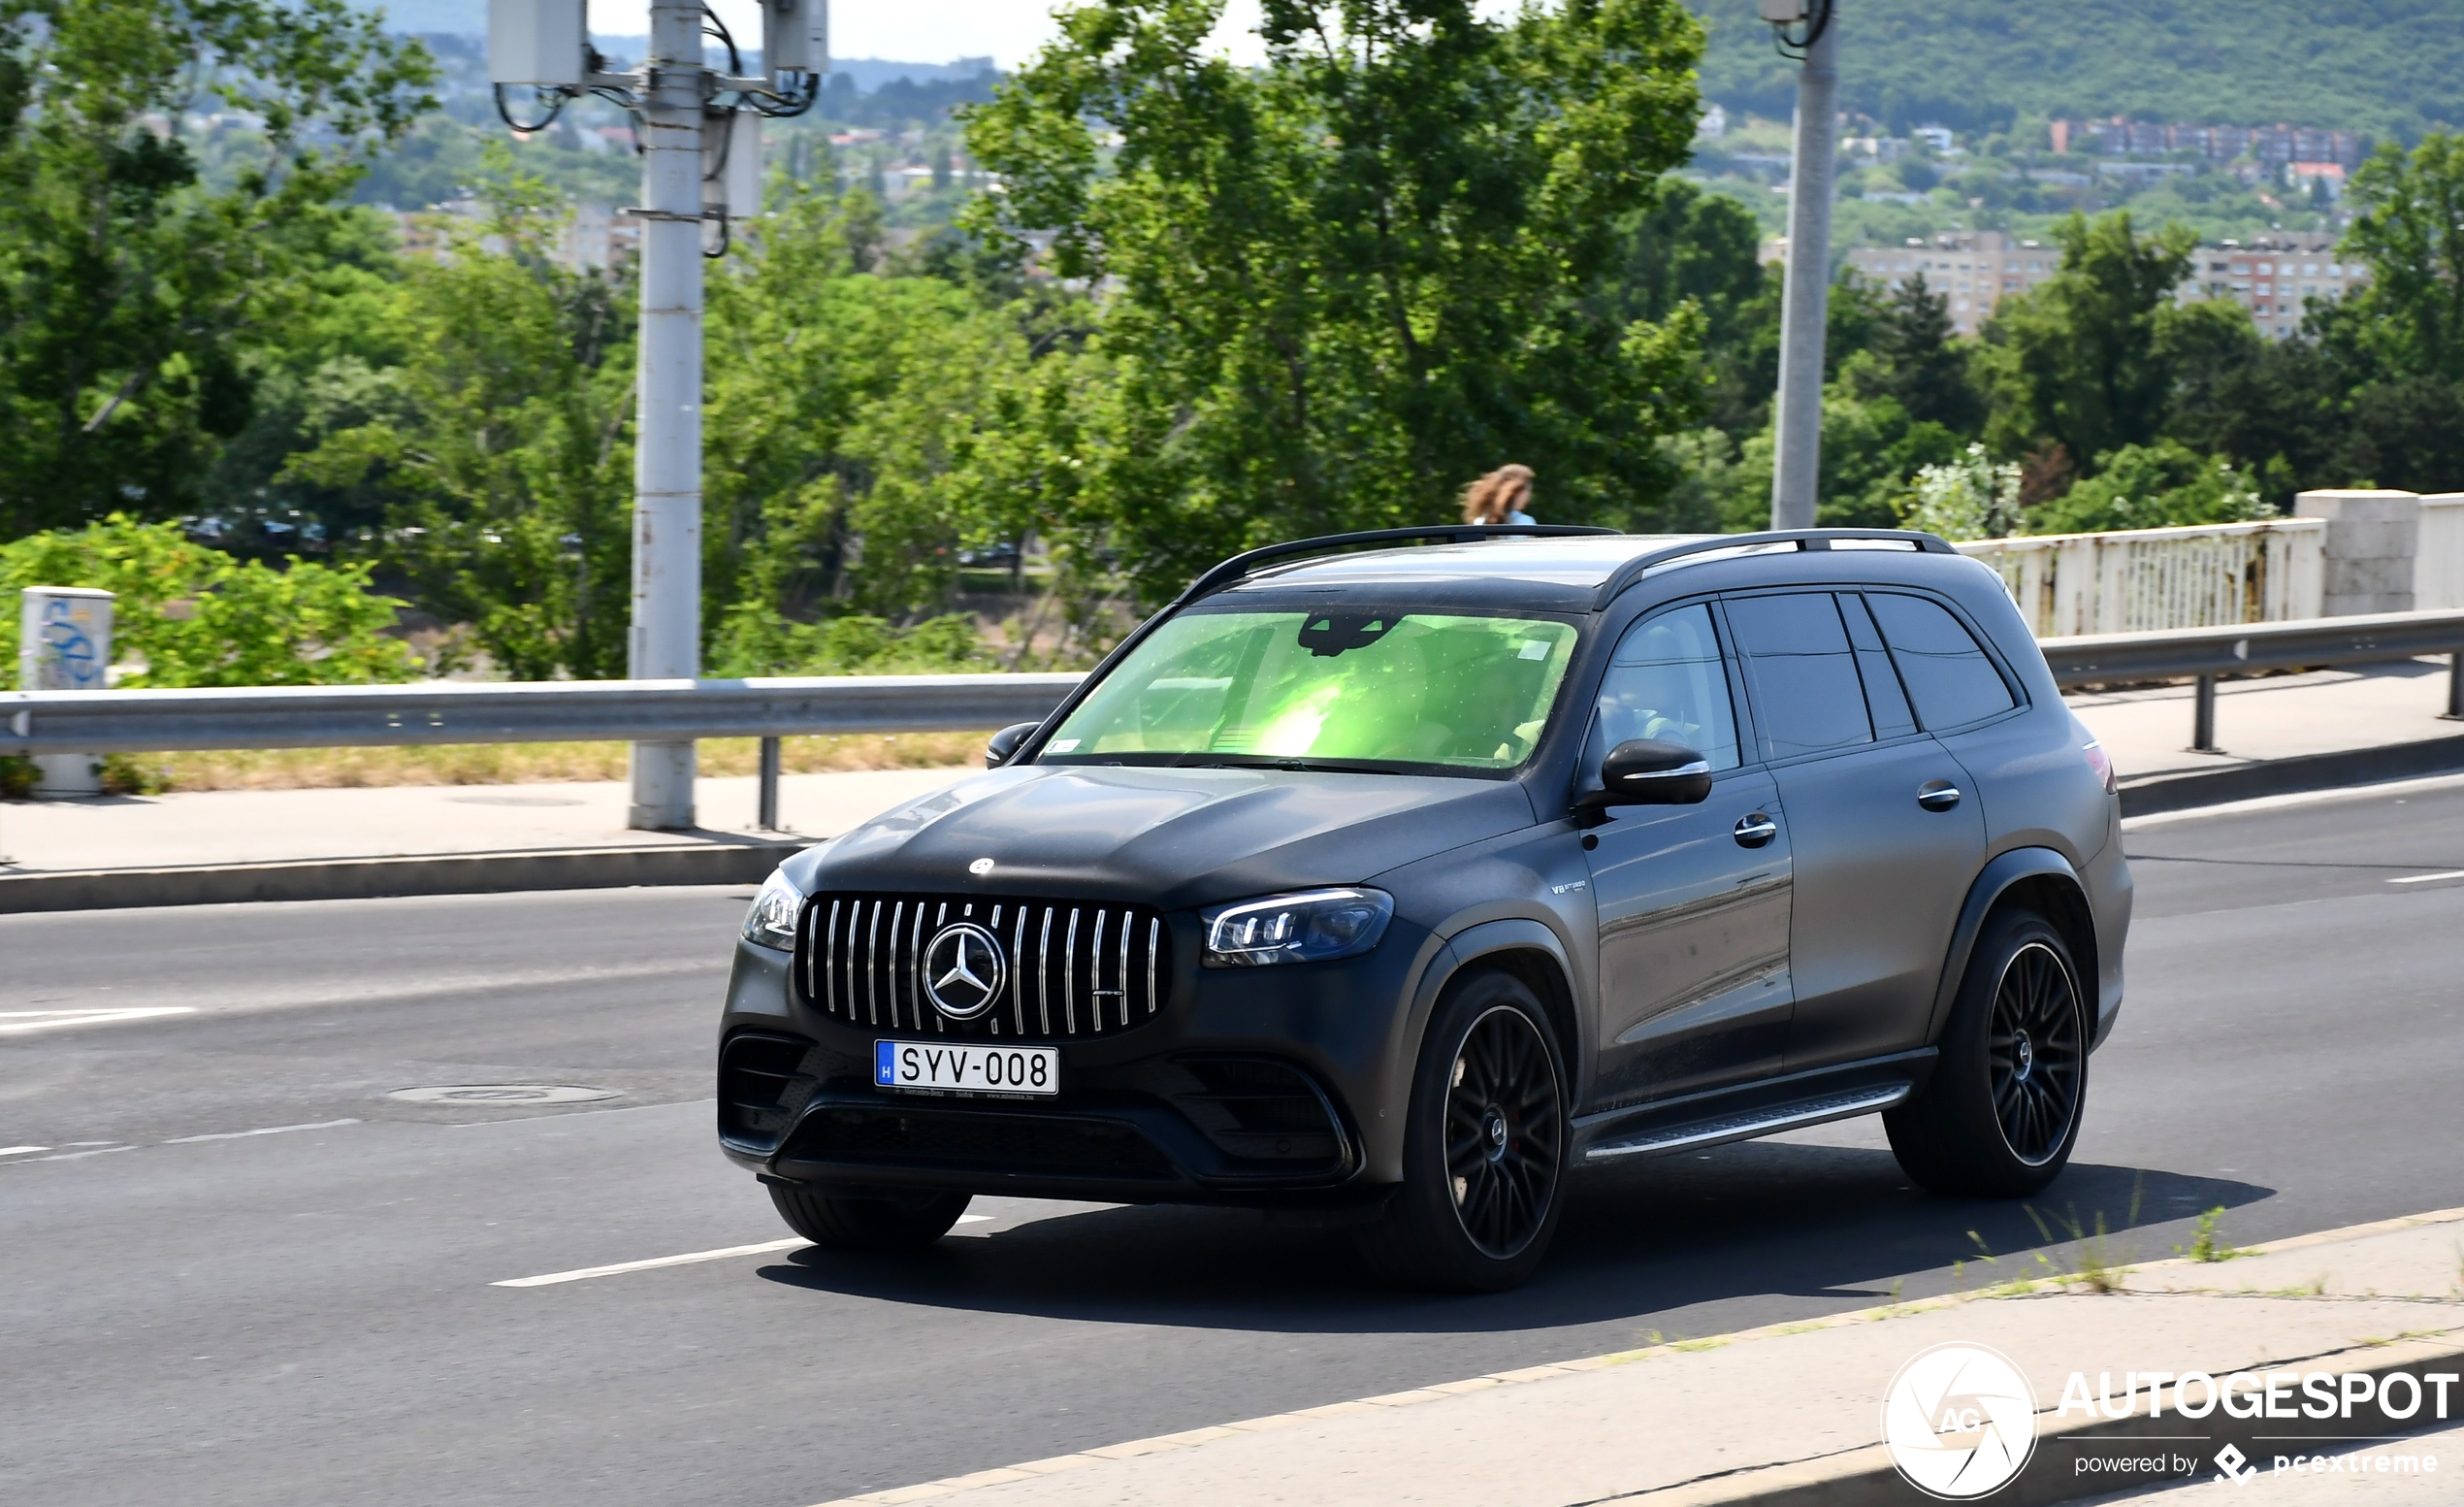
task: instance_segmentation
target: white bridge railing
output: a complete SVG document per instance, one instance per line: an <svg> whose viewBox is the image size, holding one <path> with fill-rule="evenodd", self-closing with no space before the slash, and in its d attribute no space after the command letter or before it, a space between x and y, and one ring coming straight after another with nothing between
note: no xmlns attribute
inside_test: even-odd
<svg viewBox="0 0 2464 1507"><path fill-rule="evenodd" d="M2320 519L2293 518L2257 522L2093 534L2019 537L1959 543L1958 549L1995 568L2037 638L2164 631L2313 618L2322 614L2326 523Z"/></svg>

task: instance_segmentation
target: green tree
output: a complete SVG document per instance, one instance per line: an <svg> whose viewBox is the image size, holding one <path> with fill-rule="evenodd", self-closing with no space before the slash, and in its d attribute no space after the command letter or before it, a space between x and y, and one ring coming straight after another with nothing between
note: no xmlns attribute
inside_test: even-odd
<svg viewBox="0 0 2464 1507"><path fill-rule="evenodd" d="M1869 344L1844 361L1841 367L1851 391L1865 401L1887 397L1898 403L1913 420L1932 423L1962 436L1981 431L1986 414L1984 396L1971 378L1969 350L1958 340L1947 295L1931 291L1921 273L1885 292L1877 302Z"/></svg>
<svg viewBox="0 0 2464 1507"><path fill-rule="evenodd" d="M2464 381L2464 138L2434 133L2408 154L2392 145L2381 147L2354 176L2350 198L2355 213L2340 249L2368 259L2373 276L2352 297L2354 328L2361 344L2388 373L2430 377L2448 382Z"/></svg>
<svg viewBox="0 0 2464 1507"><path fill-rule="evenodd" d="M1062 278L1109 282L1100 348L1118 381L1093 434L1110 456L1084 490L1073 549L1121 571L1151 599L1227 551L1270 538L1446 517L1456 488L1503 460L1538 468L1542 515L1563 520L1646 513L1670 489L1657 439L1690 421L1701 401L1700 313L1688 306L1660 323L1604 318L1586 301L1616 265L1621 217L1651 203L1663 174L1685 158L1697 107L1691 73L1701 32L1676 0L1576 0L1490 22L1467 0L1265 0L1263 67L1239 68L1208 49L1222 0L1097 0L1060 13L1061 38L969 117L972 150L1007 190L979 201L978 229L1054 233L1050 264Z"/></svg>
<svg viewBox="0 0 2464 1507"><path fill-rule="evenodd" d="M389 316L403 348L401 364L373 372L337 411L354 418L286 464L282 479L361 493L385 508L392 554L425 604L450 622L468 624L475 646L515 679L613 677L624 673L629 605L633 339L631 287L598 274L561 270L544 253L559 221L537 180L511 170L504 153L494 153L490 218L456 235L449 258L405 264Z"/></svg>
<svg viewBox="0 0 2464 1507"><path fill-rule="evenodd" d="M256 353L296 311L303 284L348 215L339 205L369 151L399 136L425 107L430 68L418 44L383 35L378 16L339 0L0 0L0 531L17 533L131 508L159 516L189 505L220 443L249 421ZM253 125L255 145L222 187L204 182L188 121L209 101Z"/></svg>
<svg viewBox="0 0 2464 1507"><path fill-rule="evenodd" d="M791 184L767 219L710 280L705 592L716 667L743 674L869 663L828 620L850 615L901 624L950 605L959 547L1018 538L1036 521L1014 481L1033 416L1030 337L1010 310L990 305L959 278L876 272L877 206L863 190L842 197Z"/></svg>
<svg viewBox="0 0 2464 1507"><path fill-rule="evenodd" d="M2098 458L2097 472L2059 499L2027 510L2026 531L2042 535L2254 521L2274 514L2260 496L2254 479L2221 457L2203 455L2168 439L2150 445L2133 445Z"/></svg>
<svg viewBox="0 0 2464 1507"><path fill-rule="evenodd" d="M2163 332L2176 316L2173 293L2188 272L2193 237L2176 225L2153 236L2136 235L2127 213L2115 213L2091 223L2076 213L2054 234L2062 251L2061 269L2036 289L2001 304L1984 329L1981 360L1994 399L1987 442L1996 453L2018 454L2057 443L2083 468L2099 455L2156 440L2164 425L2175 376L2161 350Z"/></svg>

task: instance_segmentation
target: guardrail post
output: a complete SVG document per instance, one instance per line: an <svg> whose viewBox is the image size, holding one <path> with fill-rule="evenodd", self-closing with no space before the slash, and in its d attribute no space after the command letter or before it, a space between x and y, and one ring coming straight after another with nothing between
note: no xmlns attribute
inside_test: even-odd
<svg viewBox="0 0 2464 1507"><path fill-rule="evenodd" d="M756 823L762 831L780 831L778 804L782 743L778 737L763 737L759 741L758 814Z"/></svg>
<svg viewBox="0 0 2464 1507"><path fill-rule="evenodd" d="M2190 751L2207 752L2221 752L2216 743L2215 723L2217 679L2214 674L2201 674L2195 679L2193 740Z"/></svg>
<svg viewBox="0 0 2464 1507"><path fill-rule="evenodd" d="M2450 666L2447 710L2443 715L2446 720L2464 720L2464 649L2450 653Z"/></svg>

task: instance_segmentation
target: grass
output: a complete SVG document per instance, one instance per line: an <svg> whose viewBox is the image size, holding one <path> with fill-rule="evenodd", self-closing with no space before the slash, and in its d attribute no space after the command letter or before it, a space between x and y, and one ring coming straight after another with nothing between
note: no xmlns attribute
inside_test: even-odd
<svg viewBox="0 0 2464 1507"><path fill-rule="evenodd" d="M2221 1262L2255 1254L2252 1249L2234 1247L2221 1238L2218 1227L2226 1209L2220 1205L2208 1211L2199 1218L2191 1243L2188 1247L2174 1246L2176 1254L2195 1262Z"/></svg>
<svg viewBox="0 0 2464 1507"><path fill-rule="evenodd" d="M612 742L526 743L193 752L109 756L104 782L115 794L254 789L346 788L416 785L479 785L624 779L627 772L627 744ZM789 773L980 766L987 733L793 737L782 740L782 769ZM758 769L758 739L729 738L699 741L699 771L706 776L750 775Z"/></svg>

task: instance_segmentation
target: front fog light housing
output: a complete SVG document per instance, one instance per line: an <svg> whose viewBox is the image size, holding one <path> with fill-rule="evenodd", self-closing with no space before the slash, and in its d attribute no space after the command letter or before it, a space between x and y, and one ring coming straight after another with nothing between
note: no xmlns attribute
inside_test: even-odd
<svg viewBox="0 0 2464 1507"><path fill-rule="evenodd" d="M1216 907L1203 912L1207 939L1204 965L1215 968L1341 960L1367 953L1377 946L1393 915L1393 898L1380 890L1362 888L1333 888L1277 896Z"/></svg>
<svg viewBox="0 0 2464 1507"><path fill-rule="evenodd" d="M804 896L778 871L774 871L762 884L753 901L742 928L743 938L758 945L784 951L793 951L795 945L798 915Z"/></svg>

